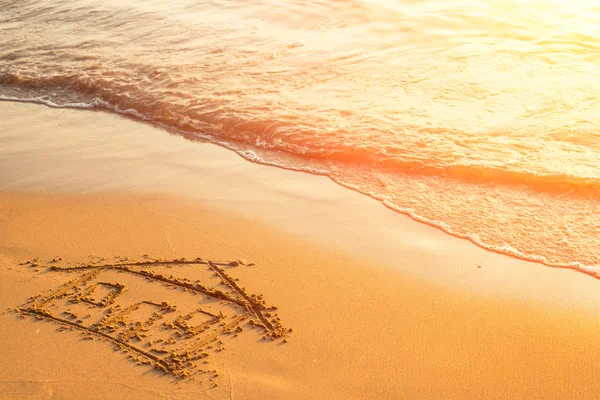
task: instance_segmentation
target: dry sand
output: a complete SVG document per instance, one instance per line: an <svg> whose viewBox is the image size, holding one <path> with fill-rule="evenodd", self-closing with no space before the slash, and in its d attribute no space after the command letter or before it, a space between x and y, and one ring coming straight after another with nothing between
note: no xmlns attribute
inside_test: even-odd
<svg viewBox="0 0 600 400"><path fill-rule="evenodd" d="M597 398L600 363L600 281L573 271L554 269L491 253L390 211L371 199L335 185L329 179L252 164L217 146L190 141L141 123L105 113L47 108L29 104L0 103L0 338L0 398L329 398ZM202 263L121 266L151 258L182 259L203 259ZM174 362L173 353L187 362L185 351L208 354L190 364ZM173 366L174 374L191 375L183 380L145 363ZM277 306L277 310L265 310L251 294L262 295L267 306ZM265 317L274 328L251 327ZM60 270L77 265L89 266L84 270ZM243 260L236 266L225 265L231 260ZM222 262L211 267L205 260Z"/></svg>

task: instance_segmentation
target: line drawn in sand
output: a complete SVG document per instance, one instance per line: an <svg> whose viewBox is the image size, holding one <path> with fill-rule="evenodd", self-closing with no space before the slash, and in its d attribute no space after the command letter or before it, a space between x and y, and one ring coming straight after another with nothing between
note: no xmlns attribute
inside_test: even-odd
<svg viewBox="0 0 600 400"><path fill-rule="evenodd" d="M273 341L281 338L285 343L290 330L285 329L276 313L277 307L267 306L261 295L248 294L224 268L244 265L243 261L215 262L199 259L189 261L184 259L129 261L125 258L113 263L92 263L73 266L59 266L56 258L50 262L46 272L76 276L48 293L33 297L25 304L15 310L23 315L60 324L59 330L80 330L86 339L99 339L112 343L139 364L149 364L167 374L180 378L189 377L199 372L210 373L212 380L219 375L217 371L203 369L208 363L209 352L219 352L224 350L223 336L236 337L248 329L256 328L264 330L263 339ZM24 264L38 271L40 267L35 260Z"/></svg>

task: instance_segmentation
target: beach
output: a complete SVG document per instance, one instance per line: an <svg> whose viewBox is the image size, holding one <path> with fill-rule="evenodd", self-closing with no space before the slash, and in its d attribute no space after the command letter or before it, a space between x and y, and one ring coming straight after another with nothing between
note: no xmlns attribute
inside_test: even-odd
<svg viewBox="0 0 600 400"><path fill-rule="evenodd" d="M36 104L0 102L0 398L592 398L598 395L600 289L598 280L573 269L553 268L477 248L473 243L419 223L365 196L335 184L329 178L250 163L234 152L108 112L55 109ZM172 334L168 329L141 314L123 314L121 325L111 329L130 330L141 339L112 333L106 321L93 325L93 313L146 302L164 322L199 305L217 321L206 332L173 327L170 357L196 345L207 355L166 372L155 346L160 334ZM105 323L108 330L101 336L97 327ZM226 317L210 308L224 307Z"/></svg>

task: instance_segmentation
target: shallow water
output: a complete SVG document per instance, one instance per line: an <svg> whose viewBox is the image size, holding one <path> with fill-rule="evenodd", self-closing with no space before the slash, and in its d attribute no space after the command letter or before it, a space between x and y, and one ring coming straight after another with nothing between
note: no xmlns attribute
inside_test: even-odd
<svg viewBox="0 0 600 400"><path fill-rule="evenodd" d="M52 106L97 107L128 114L177 131L225 145L251 160L330 176L333 180L383 201L387 206L493 250L555 265L571 265L593 273L600 271L600 98L600 7L587 0L480 1L302 0L283 2L270 0L152 1L81 0L0 0L0 98L42 102Z"/></svg>

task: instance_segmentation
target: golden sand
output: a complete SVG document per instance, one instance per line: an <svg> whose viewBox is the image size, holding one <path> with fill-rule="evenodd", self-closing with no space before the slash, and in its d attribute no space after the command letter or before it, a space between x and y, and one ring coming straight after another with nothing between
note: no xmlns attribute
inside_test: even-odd
<svg viewBox="0 0 600 400"><path fill-rule="evenodd" d="M6 121L0 128L0 314L2 353L0 360L0 398L284 398L590 398L598 395L600 291L596 280L569 270L554 269L490 253L394 213L367 198L345 190L321 178L254 165L213 146L188 141L143 124L100 113L56 110L30 105L2 103L0 109Z"/></svg>

